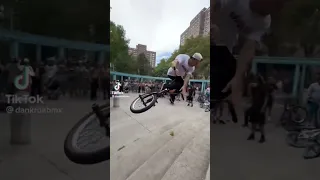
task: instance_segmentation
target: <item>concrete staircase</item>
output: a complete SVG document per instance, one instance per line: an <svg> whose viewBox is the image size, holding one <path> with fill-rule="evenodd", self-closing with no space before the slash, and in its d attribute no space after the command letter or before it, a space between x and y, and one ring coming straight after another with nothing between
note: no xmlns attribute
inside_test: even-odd
<svg viewBox="0 0 320 180"><path fill-rule="evenodd" d="M210 178L209 174L210 148L210 132L209 119L194 119L185 121L164 132L158 132L150 133L149 135L134 142L112 154L111 158L110 173L110 179L115 180L209 180Z"/></svg>

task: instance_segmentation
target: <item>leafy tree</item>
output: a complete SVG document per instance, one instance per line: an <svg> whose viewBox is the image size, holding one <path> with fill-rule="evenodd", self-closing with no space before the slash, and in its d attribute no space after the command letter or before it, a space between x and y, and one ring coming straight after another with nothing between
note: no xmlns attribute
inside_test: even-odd
<svg viewBox="0 0 320 180"><path fill-rule="evenodd" d="M281 55L281 50L283 53L284 49L280 45L285 42L287 43L296 44L303 48L306 57L313 57L316 53L316 47L320 42L320 1L316 0L300 1L302 0L295 0L291 3L287 4L287 5L280 14L277 14L272 17L273 22L271 27L272 31L270 35L266 37L265 41L269 49L269 55ZM294 51L293 47L289 47L284 55L288 55ZM295 49L298 50L298 48Z"/></svg>
<svg viewBox="0 0 320 180"><path fill-rule="evenodd" d="M171 64L167 63L167 59L161 59L159 64L155 67L154 71L153 76L160 77L167 77L167 72L170 66L170 65Z"/></svg>
<svg viewBox="0 0 320 180"><path fill-rule="evenodd" d="M135 58L128 54L129 46L128 47L129 41L125 36L125 32L124 28L120 25L116 25L114 22L110 22L110 45L111 49L110 60L111 64L114 66L114 70L121 72L132 73L137 73L137 61Z"/></svg>
<svg viewBox="0 0 320 180"><path fill-rule="evenodd" d="M10 17L13 17L13 26L15 30L19 30L25 32L42 35L68 39L73 40L78 40L99 43L108 44L109 40L109 28L110 14L105 12L111 11L110 10L108 1L100 0L94 0L90 1L82 0L70 0L66 1L60 0L53 1L33 0L4 0L0 3L5 6L5 27L10 28Z"/></svg>

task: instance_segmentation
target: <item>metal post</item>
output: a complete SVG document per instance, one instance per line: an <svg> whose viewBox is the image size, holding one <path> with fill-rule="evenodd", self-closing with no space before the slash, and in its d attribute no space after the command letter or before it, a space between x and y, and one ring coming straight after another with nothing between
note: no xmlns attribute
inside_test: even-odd
<svg viewBox="0 0 320 180"><path fill-rule="evenodd" d="M105 54L102 50L100 53L99 51L99 64L103 64L105 59Z"/></svg>
<svg viewBox="0 0 320 180"><path fill-rule="evenodd" d="M116 108L120 107L120 99L118 95L114 95L113 100L113 107Z"/></svg>
<svg viewBox="0 0 320 180"><path fill-rule="evenodd" d="M41 45L37 44L39 45L36 45L36 60L39 64L41 62L42 56L42 50Z"/></svg>
<svg viewBox="0 0 320 180"><path fill-rule="evenodd" d="M305 93L304 87L306 72L306 65L303 65L302 68L302 73L300 79L300 83L298 96L300 97L299 102L300 103L305 103L306 99L305 95L304 91Z"/></svg>
<svg viewBox="0 0 320 180"><path fill-rule="evenodd" d="M58 55L59 59L64 59L65 57L65 49L63 47L59 47L58 50Z"/></svg>
<svg viewBox="0 0 320 180"><path fill-rule="evenodd" d="M252 64L251 71L253 74L257 74L257 62L256 62L253 60Z"/></svg>
<svg viewBox="0 0 320 180"><path fill-rule="evenodd" d="M295 70L294 78L293 89L292 95L294 98L297 97L298 86L300 74L300 65L296 65Z"/></svg>
<svg viewBox="0 0 320 180"><path fill-rule="evenodd" d="M11 46L10 50L11 58L17 58L19 55L19 43L17 41L13 41L12 43L11 41Z"/></svg>
<svg viewBox="0 0 320 180"><path fill-rule="evenodd" d="M32 143L31 142L31 114L29 113L22 113L21 111L29 108L29 104L25 103L25 104L20 103L22 104L15 104L14 106L14 110L11 114L10 118L11 134L11 144L21 144L19 145L26 144L24 145ZM18 92L17 95L27 95L30 93L26 92Z"/></svg>

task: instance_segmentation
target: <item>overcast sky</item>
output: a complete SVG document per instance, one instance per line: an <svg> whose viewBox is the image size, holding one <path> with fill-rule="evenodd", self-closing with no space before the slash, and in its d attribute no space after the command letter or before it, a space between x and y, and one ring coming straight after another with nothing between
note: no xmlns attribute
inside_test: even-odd
<svg viewBox="0 0 320 180"><path fill-rule="evenodd" d="M179 47L181 33L188 27L191 20L204 7L208 8L210 5L210 0L111 0L111 20L117 24L122 25L126 31L126 36L130 41L130 47L134 47L138 44L142 44L147 45L147 50L154 51L157 53L157 62L162 58L170 56L173 51Z"/></svg>

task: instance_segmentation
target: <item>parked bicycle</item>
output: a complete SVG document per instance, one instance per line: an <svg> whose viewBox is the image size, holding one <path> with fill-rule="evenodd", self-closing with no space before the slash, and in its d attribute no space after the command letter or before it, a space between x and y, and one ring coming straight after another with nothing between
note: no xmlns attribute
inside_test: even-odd
<svg viewBox="0 0 320 180"><path fill-rule="evenodd" d="M280 120L279 122L282 127L288 131L293 131L298 128L299 129L304 124L308 117L307 109L301 106L287 103L284 106L284 110L280 118Z"/></svg>
<svg viewBox="0 0 320 180"><path fill-rule="evenodd" d="M320 155L320 129L310 129L304 128L299 131L294 131L288 132L286 140L287 144L293 147L300 148L305 148L304 155L303 155L305 159L309 159L319 157Z"/></svg>
<svg viewBox="0 0 320 180"><path fill-rule="evenodd" d="M64 145L64 151L69 160L75 163L80 164L93 164L102 162L110 159L110 104L108 103L101 106L94 104L92 106L92 111L79 120L69 132L65 140Z"/></svg>

